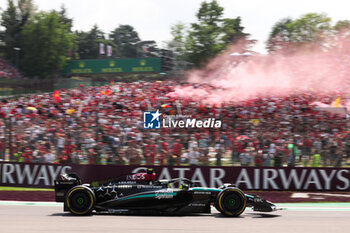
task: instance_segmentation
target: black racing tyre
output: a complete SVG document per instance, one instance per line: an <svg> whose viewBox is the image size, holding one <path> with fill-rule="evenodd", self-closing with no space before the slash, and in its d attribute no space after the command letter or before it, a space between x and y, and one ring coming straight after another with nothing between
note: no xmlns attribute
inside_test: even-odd
<svg viewBox="0 0 350 233"><path fill-rule="evenodd" d="M226 216L235 217L241 215L245 209L247 201L244 192L239 189L235 187L228 187L220 192L217 197L216 200L215 205L216 209L224 215Z"/></svg>
<svg viewBox="0 0 350 233"><path fill-rule="evenodd" d="M74 214L77 215L90 215L93 210L95 206L96 200L95 196L93 192L90 188L85 186L80 185L74 187L67 192L66 201L66 205L69 211Z"/></svg>

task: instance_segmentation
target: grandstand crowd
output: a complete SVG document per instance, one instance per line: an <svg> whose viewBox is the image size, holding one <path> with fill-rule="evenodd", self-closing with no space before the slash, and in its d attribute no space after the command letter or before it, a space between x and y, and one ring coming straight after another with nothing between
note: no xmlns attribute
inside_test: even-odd
<svg viewBox="0 0 350 233"><path fill-rule="evenodd" d="M350 137L345 116L324 111L311 103L318 102L331 103L336 97L312 93L294 94L283 97L274 97L256 98L250 101L228 102L221 104L205 105L197 100L169 95L176 87L192 87L210 89L215 87L205 86L201 87L195 84L166 81L119 83L101 87L86 87L82 85L76 89L56 91L54 95L50 93L8 99L0 101L0 158L23 162L98 164L199 165L284 166L344 166L350 155ZM223 122L221 128L177 128L143 129L142 111L158 109L162 114L173 115L184 115L199 119L217 118ZM12 148L8 146L11 139Z"/></svg>
<svg viewBox="0 0 350 233"><path fill-rule="evenodd" d="M18 69L17 69L6 60L4 58L0 58L0 78L10 79L17 78L22 78L24 77L23 74L18 71Z"/></svg>

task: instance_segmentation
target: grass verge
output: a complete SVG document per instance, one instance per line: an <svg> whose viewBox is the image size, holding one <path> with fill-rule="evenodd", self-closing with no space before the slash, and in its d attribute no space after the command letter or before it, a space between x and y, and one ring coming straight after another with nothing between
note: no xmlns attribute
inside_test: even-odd
<svg viewBox="0 0 350 233"><path fill-rule="evenodd" d="M18 187L14 187L0 186L0 191L54 191L54 189L42 188L32 188Z"/></svg>

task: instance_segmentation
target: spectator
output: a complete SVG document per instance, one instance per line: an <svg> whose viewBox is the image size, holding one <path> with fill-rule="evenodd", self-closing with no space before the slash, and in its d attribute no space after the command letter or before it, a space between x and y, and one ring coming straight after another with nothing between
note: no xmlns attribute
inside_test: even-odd
<svg viewBox="0 0 350 233"><path fill-rule="evenodd" d="M197 150L198 148L198 143L194 136L191 136L191 138L188 144L188 148L190 152L194 150L199 151Z"/></svg>
<svg viewBox="0 0 350 233"><path fill-rule="evenodd" d="M181 161L181 157L183 146L180 142L180 139L176 139L176 141L173 145L173 153L175 157L176 161L176 165L179 166Z"/></svg>
<svg viewBox="0 0 350 233"><path fill-rule="evenodd" d="M254 163L256 167L261 167L263 164L263 152L260 150L254 154Z"/></svg>
<svg viewBox="0 0 350 233"><path fill-rule="evenodd" d="M241 166L249 166L251 162L251 158L252 159L250 154L247 149L244 149L242 153L240 153L240 158Z"/></svg>
<svg viewBox="0 0 350 233"><path fill-rule="evenodd" d="M264 149L263 152L263 166L268 167L272 166L271 165L271 160L273 159L273 155L269 153L267 149Z"/></svg>
<svg viewBox="0 0 350 233"><path fill-rule="evenodd" d="M313 162L312 167L319 167L320 165L320 158L321 156L317 150L313 156Z"/></svg>
<svg viewBox="0 0 350 233"><path fill-rule="evenodd" d="M170 156L169 145L167 141L167 137L164 137L164 138L161 143L161 152L159 156L160 165L165 165L166 163L166 159L172 166L174 163L172 156Z"/></svg>
<svg viewBox="0 0 350 233"><path fill-rule="evenodd" d="M222 166L222 157L225 152L225 148L224 141L225 140L221 139L216 141L218 142L215 144L216 158L216 166Z"/></svg>
<svg viewBox="0 0 350 233"><path fill-rule="evenodd" d="M197 147L193 147L191 151L190 150L188 154L189 164L192 166L198 165L198 163L200 156L200 152L199 154L198 149Z"/></svg>
<svg viewBox="0 0 350 233"><path fill-rule="evenodd" d="M233 166L238 161L247 166L254 161L258 164L279 166L293 166L305 160L312 154L320 152L322 164L326 166L337 166L345 163L343 153L350 157L350 139L345 119L338 115L320 109L311 103L319 101L328 104L336 99L330 93L296 93L283 96L268 96L256 98L252 101L228 102L221 105L206 105L193 97L173 96L169 94L177 87L192 88L194 84L165 81L160 83L155 82L121 83L116 86L86 87L70 90L60 90L60 102L55 101L51 93L8 99L0 102L0 116L8 122L11 116L12 138L12 154L18 156L10 158L17 161L40 162L50 150L55 156L55 162L67 163L72 162L98 164L113 163L118 164L143 163L153 166L158 160L160 164L187 164L185 155L188 150L188 159L199 154L198 161L192 159L191 163L205 165L211 164L211 156L217 165L226 165L224 158L231 157ZM177 113L180 109L181 114L203 119L216 117L222 120L223 124L221 128L216 130L205 128L198 129L164 128L157 130L144 130L140 117L144 110L159 109L164 113ZM196 88L209 92L216 88L205 84L196 84ZM169 109L159 106L176 102L181 103L181 109L171 105ZM113 90L115 87L119 90L108 95L101 95L101 90ZM9 143L9 134L4 135L1 129L0 136ZM9 152L9 146L2 143L1 151ZM0 128L4 129L4 122L0 119ZM177 139L171 140L175 134ZM193 150L197 153L189 155ZM8 130L9 123L5 126ZM288 144L294 148L288 148ZM136 156L130 156L129 152Z"/></svg>
<svg viewBox="0 0 350 233"><path fill-rule="evenodd" d="M0 78L12 79L15 78L23 78L24 76L12 65L9 62L2 58L0 58Z"/></svg>
<svg viewBox="0 0 350 233"><path fill-rule="evenodd" d="M201 133L201 138L199 140L199 151L201 155L200 160L200 164L205 166L209 165L209 157L208 140L209 140L207 136L203 133L202 135Z"/></svg>
<svg viewBox="0 0 350 233"><path fill-rule="evenodd" d="M49 151L47 151L45 152L43 158L44 156L44 162L47 163L54 163L55 159L56 159L54 154Z"/></svg>

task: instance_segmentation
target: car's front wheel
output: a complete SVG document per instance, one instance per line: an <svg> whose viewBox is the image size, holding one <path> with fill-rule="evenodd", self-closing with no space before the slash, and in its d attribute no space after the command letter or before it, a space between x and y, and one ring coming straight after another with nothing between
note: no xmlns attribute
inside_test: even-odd
<svg viewBox="0 0 350 233"><path fill-rule="evenodd" d="M80 185L81 186L76 186L71 189L67 192L66 201L66 205L69 211L74 214L77 215L86 215L91 214L95 206L96 199L94 194L92 190L88 187Z"/></svg>
<svg viewBox="0 0 350 233"><path fill-rule="evenodd" d="M235 217L241 215L245 209L247 201L245 196L243 192L239 189L235 187L228 187L220 192L217 197L215 204L216 209L220 212L226 216Z"/></svg>

